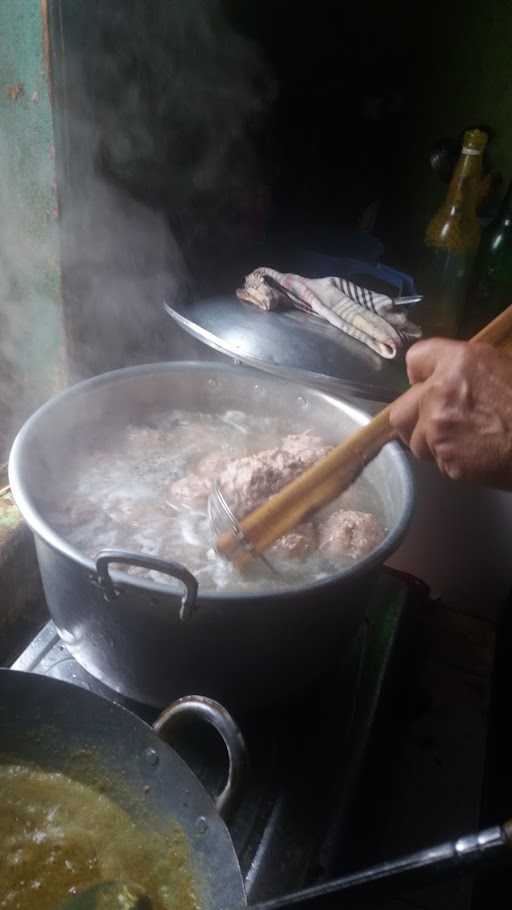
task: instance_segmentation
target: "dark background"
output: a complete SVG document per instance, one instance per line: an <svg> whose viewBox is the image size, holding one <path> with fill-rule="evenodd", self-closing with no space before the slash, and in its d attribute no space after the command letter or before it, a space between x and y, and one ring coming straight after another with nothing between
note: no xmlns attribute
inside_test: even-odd
<svg viewBox="0 0 512 910"><path fill-rule="evenodd" d="M51 22L61 201L70 223L62 259L68 329L75 362L82 358L89 373L142 358L180 355L169 342L159 309L164 286L175 296L235 289L245 272L262 264L280 267L279 245L336 255L357 255L352 232L369 231L384 243L383 260L413 274L426 224L447 190L430 168L429 156L434 143L442 137L457 138L466 127L484 123L493 129L488 166L506 181L511 175L512 128L511 3L491 0L484 7L475 0L453 0L441 10L425 0L417 2L366 0L355 5L323 0L301 6L288 0L190 0L186 3L158 0L91 1L86 5L54 0ZM95 280L116 270L144 284L144 315L124 303L121 318L115 286L108 295L114 306L106 308L103 279L91 290L90 265L81 254L103 233L108 235L103 263L94 255ZM145 206L165 220L176 246L169 264L151 227L133 231L146 217L126 201ZM113 228L106 230L105 206L96 204L97 177L121 195ZM486 203L484 215L494 212L503 187L498 184ZM111 345L112 331L123 321L127 343Z"/></svg>

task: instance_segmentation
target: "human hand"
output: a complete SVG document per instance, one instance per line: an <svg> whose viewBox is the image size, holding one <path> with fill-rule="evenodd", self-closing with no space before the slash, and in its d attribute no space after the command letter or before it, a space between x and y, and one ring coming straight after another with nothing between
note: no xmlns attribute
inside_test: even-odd
<svg viewBox="0 0 512 910"><path fill-rule="evenodd" d="M417 458L435 461L442 473L452 479L464 479L512 491L512 356L484 344L432 339L416 343L407 354L407 371L412 387L391 409L390 422Z"/></svg>

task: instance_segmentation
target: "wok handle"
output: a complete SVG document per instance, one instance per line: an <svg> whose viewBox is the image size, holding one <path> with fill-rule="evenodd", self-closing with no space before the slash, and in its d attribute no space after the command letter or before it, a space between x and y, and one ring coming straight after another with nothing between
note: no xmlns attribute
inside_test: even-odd
<svg viewBox="0 0 512 910"><path fill-rule="evenodd" d="M433 876L444 878L459 873L464 867L473 869L480 865L491 865L509 861L512 857L512 822L501 825L439 845L329 881L284 896L253 904L251 910L322 910L336 910L345 905L345 898L355 899L390 895L395 896L410 888L432 882Z"/></svg>
<svg viewBox="0 0 512 910"><path fill-rule="evenodd" d="M226 747L229 763L227 781L222 791L214 800L217 811L224 819L228 818L237 803L248 766L248 755L246 745L242 734L230 713L219 703L203 696L187 696L177 700L162 712L153 725L155 732L165 740L172 727L183 717L194 717L212 726L222 738Z"/></svg>
<svg viewBox="0 0 512 910"><path fill-rule="evenodd" d="M97 582L103 591L106 600L113 600L122 593L114 584L109 573L109 564L114 563L132 565L160 572L178 580L184 585L185 591L182 596L179 614L180 621L188 619L197 608L197 602L198 582L194 575L180 563L166 561L151 557L122 550L102 550L96 557L96 564Z"/></svg>

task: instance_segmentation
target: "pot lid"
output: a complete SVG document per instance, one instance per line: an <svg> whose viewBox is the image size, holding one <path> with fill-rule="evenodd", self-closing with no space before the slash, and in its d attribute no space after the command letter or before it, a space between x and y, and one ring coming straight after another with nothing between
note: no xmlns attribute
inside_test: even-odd
<svg viewBox="0 0 512 910"><path fill-rule="evenodd" d="M265 312L248 303L241 302L234 293L222 294L191 302L164 302L165 310L182 328L211 348L240 362L290 380L300 381L341 397L353 397L376 401L391 401L408 386L404 357L386 361L363 344L317 318L292 308ZM255 251L244 275L263 263L283 272L292 272L314 278L336 275L348 278L367 288L397 296L415 295L416 289L412 277L375 259L375 250L367 248L365 258L354 258L348 254L335 257L293 247L275 245Z"/></svg>
<svg viewBox="0 0 512 910"><path fill-rule="evenodd" d="M248 303L241 302L236 296L220 295L186 304L165 302L164 306L169 316L186 331L211 348L235 360L289 380L303 382L335 395L378 401L390 401L402 392L408 385L403 356L392 361L385 360L361 343L331 326L298 310L289 310L265 312Z"/></svg>

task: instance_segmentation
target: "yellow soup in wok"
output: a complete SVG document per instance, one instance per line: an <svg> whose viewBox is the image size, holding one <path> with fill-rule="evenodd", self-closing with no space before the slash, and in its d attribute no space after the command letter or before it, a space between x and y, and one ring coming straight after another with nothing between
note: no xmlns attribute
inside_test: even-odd
<svg viewBox="0 0 512 910"><path fill-rule="evenodd" d="M138 824L118 805L105 795L60 773L51 773L27 766L0 764L0 908L11 910L53 910L73 895L100 882L116 880L140 885L150 898L155 910L198 910L199 904L194 888L186 836L178 826L170 828L165 835Z"/></svg>

